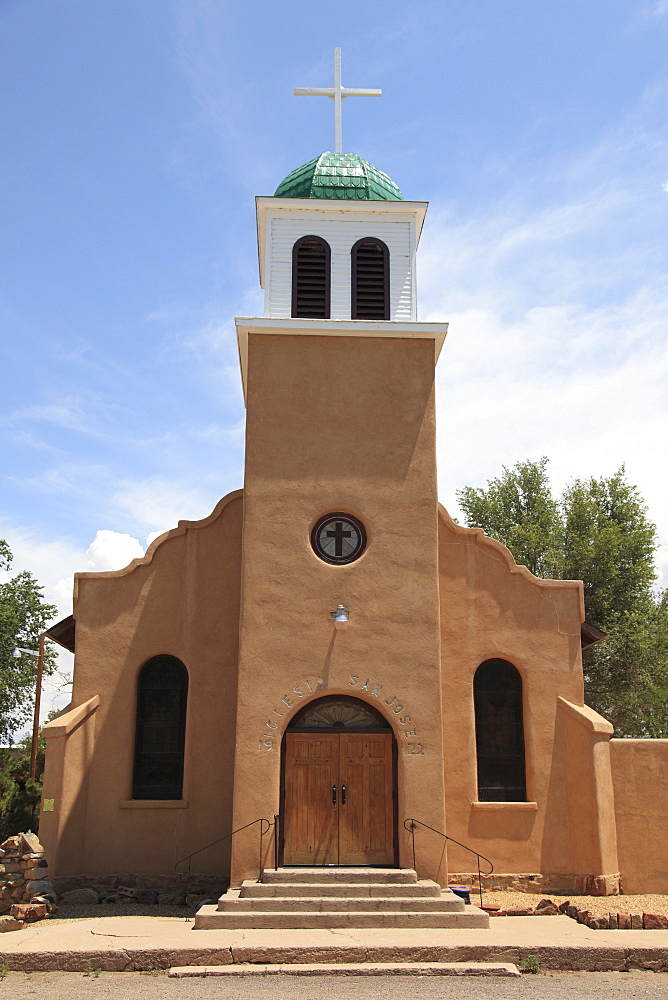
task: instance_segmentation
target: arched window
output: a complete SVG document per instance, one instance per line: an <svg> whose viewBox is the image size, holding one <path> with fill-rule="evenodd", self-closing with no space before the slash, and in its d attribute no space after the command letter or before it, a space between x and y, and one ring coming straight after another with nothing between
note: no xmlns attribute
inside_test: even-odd
<svg viewBox="0 0 668 1000"><path fill-rule="evenodd" d="M181 799L182 793L188 673L182 662L171 655L158 655L147 661L140 671L138 680L137 711L133 787L133 799Z"/></svg>
<svg viewBox="0 0 668 1000"><path fill-rule="evenodd" d="M306 236L301 238L294 244L292 259L292 317L322 319L330 318L331 251L328 243L317 236Z"/></svg>
<svg viewBox="0 0 668 1000"><path fill-rule="evenodd" d="M392 731L389 723L376 708L350 696L326 696L308 704L295 715L288 725L288 730L303 730L308 731L325 729L354 731Z"/></svg>
<svg viewBox="0 0 668 1000"><path fill-rule="evenodd" d="M389 250L383 242L377 239L363 238L355 243L351 251L351 319L390 320L389 291Z"/></svg>
<svg viewBox="0 0 668 1000"><path fill-rule="evenodd" d="M519 673L513 665L503 659L491 659L482 663L477 669L474 680L474 692L478 785L478 801L526 801L526 789L522 702L522 681Z"/></svg>

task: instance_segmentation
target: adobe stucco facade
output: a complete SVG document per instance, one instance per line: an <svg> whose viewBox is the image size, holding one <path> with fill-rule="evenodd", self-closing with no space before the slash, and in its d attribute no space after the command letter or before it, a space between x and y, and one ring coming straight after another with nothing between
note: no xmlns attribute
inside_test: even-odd
<svg viewBox="0 0 668 1000"><path fill-rule="evenodd" d="M616 891L619 873L627 891L668 891L668 796L655 793L667 784L668 741L614 741L610 724L584 705L580 630L585 612L580 582L537 580L499 543L454 523L436 500L434 373L445 324L278 319L237 321L248 414L244 489L223 498L208 519L181 523L153 543L145 557L118 572L77 574L75 588L76 653L72 707L48 725L44 796L54 807L41 813L40 836L56 876L171 875L178 860L258 819L283 812L281 743L290 720L309 702L327 695L352 696L375 707L388 722L396 745L395 787L396 865L412 866L412 844L403 820L416 818L492 859L497 873L542 875L541 888ZM161 654L177 657L188 673L182 798L169 801L132 798L138 674L147 660ZM513 664L521 678L527 801L478 802L473 677L480 664L495 657ZM311 547L311 527L329 511L346 511L365 525L368 543L359 560L330 566ZM258 829L255 825L193 858L191 870L239 882L258 876ZM470 855L423 830L415 834L418 873L446 884L449 873L473 871ZM414 251L424 206L402 203L401 226L416 205L406 258ZM335 206L328 202L304 230L335 224ZM328 613L342 603L350 612L348 629L336 630ZM392 225L392 203L372 206ZM263 841L267 864L273 864L272 833Z"/></svg>

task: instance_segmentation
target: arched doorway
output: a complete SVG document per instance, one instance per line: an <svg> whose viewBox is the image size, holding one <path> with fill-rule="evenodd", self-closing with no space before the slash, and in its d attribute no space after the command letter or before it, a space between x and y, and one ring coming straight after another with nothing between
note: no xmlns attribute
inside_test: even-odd
<svg viewBox="0 0 668 1000"><path fill-rule="evenodd" d="M395 775L395 742L390 725L372 706L348 696L329 696L307 704L291 721L283 741L282 796L282 856L284 865L386 866L396 864Z"/></svg>

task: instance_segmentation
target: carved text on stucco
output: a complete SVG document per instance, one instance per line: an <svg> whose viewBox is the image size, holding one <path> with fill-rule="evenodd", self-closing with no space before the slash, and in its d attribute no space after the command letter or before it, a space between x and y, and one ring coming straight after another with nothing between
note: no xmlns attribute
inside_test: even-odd
<svg viewBox="0 0 668 1000"><path fill-rule="evenodd" d="M409 714L403 714L405 710L404 702L396 694L386 697L383 692L383 685L373 681L368 677L361 682L361 675L351 675L349 679L349 686L360 691L364 691L376 698L384 704L390 712L394 714L404 736L408 740L417 737L417 731ZM408 755L424 755L425 749L423 744L414 741L404 744L404 752Z"/></svg>
<svg viewBox="0 0 668 1000"><path fill-rule="evenodd" d="M378 700L386 706L387 714L393 714L400 731L408 742L401 744L406 755L424 756L426 747L416 739L418 733L410 715L405 710L404 701L395 694L385 697L383 685L368 678L362 680L361 675L349 675L348 686L367 693ZM312 677L298 682L281 699L278 707L273 708L266 723L265 730L258 742L258 750L272 750L283 729L285 716L291 714L290 710L301 699L328 687L323 677Z"/></svg>
<svg viewBox="0 0 668 1000"><path fill-rule="evenodd" d="M321 677L311 677L299 682L293 686L291 690L282 697L279 708L273 708L266 723L266 729L258 743L258 750L273 750L276 738L280 735L279 730L283 729L280 721L298 701L298 700L327 687L326 681Z"/></svg>

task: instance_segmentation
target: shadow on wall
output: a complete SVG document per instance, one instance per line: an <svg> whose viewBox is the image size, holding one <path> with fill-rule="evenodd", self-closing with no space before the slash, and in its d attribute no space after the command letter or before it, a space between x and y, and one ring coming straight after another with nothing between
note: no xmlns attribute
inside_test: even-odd
<svg viewBox="0 0 668 1000"><path fill-rule="evenodd" d="M553 749L546 792L540 861L540 871L552 873L576 873L573 841L578 829L578 817L572 815L568 792L568 762L566 758L566 747L564 727L564 720L557 703L555 707Z"/></svg>

